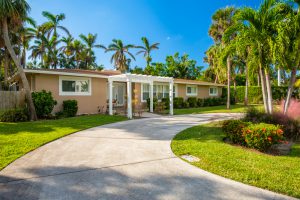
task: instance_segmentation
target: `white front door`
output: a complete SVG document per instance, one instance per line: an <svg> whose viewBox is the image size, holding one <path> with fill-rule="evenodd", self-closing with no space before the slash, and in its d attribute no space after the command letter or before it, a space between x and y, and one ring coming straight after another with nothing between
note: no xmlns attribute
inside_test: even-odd
<svg viewBox="0 0 300 200"><path fill-rule="evenodd" d="M117 100L116 101L116 105L118 106L122 106L124 105L125 97L125 84L121 84L117 83L115 85L114 83L113 92L113 99Z"/></svg>

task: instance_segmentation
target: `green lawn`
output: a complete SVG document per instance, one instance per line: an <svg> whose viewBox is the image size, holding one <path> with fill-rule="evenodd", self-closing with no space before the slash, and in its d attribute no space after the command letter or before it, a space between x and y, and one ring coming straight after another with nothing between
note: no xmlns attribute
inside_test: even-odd
<svg viewBox="0 0 300 200"><path fill-rule="evenodd" d="M171 146L174 153L178 156L188 154L200 158L200 161L192 164L200 168L219 175L228 178L251 185L288 195L300 198L300 189L299 185L300 181L300 144L294 145L292 152L289 156L274 156L263 154L253 150L227 144L222 141L225 135L223 133L220 127L220 123L209 123L211 124L201 125L187 129L178 134L173 140Z"/></svg>
<svg viewBox="0 0 300 200"><path fill-rule="evenodd" d="M75 132L93 127L125 120L127 118L119 116L97 115L90 115L88 116L82 116L70 118L61 119L57 120L48 120L33 122L9 123L0 123L0 170L2 169L10 163L25 154L39 147L44 144L64 136Z"/></svg>
<svg viewBox="0 0 300 200"><path fill-rule="evenodd" d="M194 108L180 109L174 109L174 113L175 115L190 114L210 113L241 113L246 111L247 107L243 106L245 105L238 104L236 105L232 105L230 110L226 109L226 105L217 106L205 107ZM254 106L260 109L264 108L263 107L262 105L251 105L249 106Z"/></svg>

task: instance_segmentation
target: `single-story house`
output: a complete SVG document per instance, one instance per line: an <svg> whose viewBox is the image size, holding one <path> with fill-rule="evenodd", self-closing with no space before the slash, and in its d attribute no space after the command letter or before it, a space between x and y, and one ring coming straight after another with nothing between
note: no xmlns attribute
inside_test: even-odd
<svg viewBox="0 0 300 200"><path fill-rule="evenodd" d="M126 106L128 118L132 118L132 104L139 105L145 105L148 98L150 98L150 112L153 112L153 98L156 97L159 101L163 98L170 98L170 114L173 115L173 97L182 97L186 99L189 97L206 98L213 97L220 97L222 94L222 88L225 85L213 83L195 80L176 79L171 77L166 77L131 74L122 74L118 71L112 70L95 71L89 70L65 69L24 69L32 91L40 91L42 90L51 91L54 99L58 102L53 111L54 113L62 110L62 101L70 99L74 99L78 101L78 114L87 114L98 113L100 108L108 108L109 114L113 114L113 106ZM22 84L18 86L22 89Z"/></svg>

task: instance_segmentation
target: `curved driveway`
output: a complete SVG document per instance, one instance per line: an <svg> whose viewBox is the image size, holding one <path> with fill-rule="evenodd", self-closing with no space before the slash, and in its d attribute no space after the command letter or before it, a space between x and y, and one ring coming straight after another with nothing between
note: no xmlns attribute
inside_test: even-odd
<svg viewBox="0 0 300 200"><path fill-rule="evenodd" d="M289 199L291 198L249 186L217 176L197 168L174 156L170 148L170 143L175 134L188 127L214 120L220 120L236 116L232 114L203 114L201 115L192 115L150 118L122 122L98 127L79 132L52 142L28 154L17 160L0 172L0 199L79 199L141 199L145 200L156 199L235 199Z"/></svg>

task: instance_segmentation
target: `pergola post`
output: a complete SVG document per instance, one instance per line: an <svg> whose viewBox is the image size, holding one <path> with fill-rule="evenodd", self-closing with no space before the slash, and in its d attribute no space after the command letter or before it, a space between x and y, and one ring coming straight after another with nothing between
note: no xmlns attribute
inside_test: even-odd
<svg viewBox="0 0 300 200"><path fill-rule="evenodd" d="M113 115L113 81L111 80L110 79L108 83L109 89L109 115Z"/></svg>
<svg viewBox="0 0 300 200"><path fill-rule="evenodd" d="M150 112L153 113L153 81L151 81L150 84Z"/></svg>
<svg viewBox="0 0 300 200"><path fill-rule="evenodd" d="M170 106L169 110L169 114L172 115L173 115L173 88L174 84L173 83L173 79L169 84L169 103L170 101L169 108Z"/></svg>
<svg viewBox="0 0 300 200"><path fill-rule="evenodd" d="M127 117L130 119L132 119L132 83L130 79L127 79Z"/></svg>

